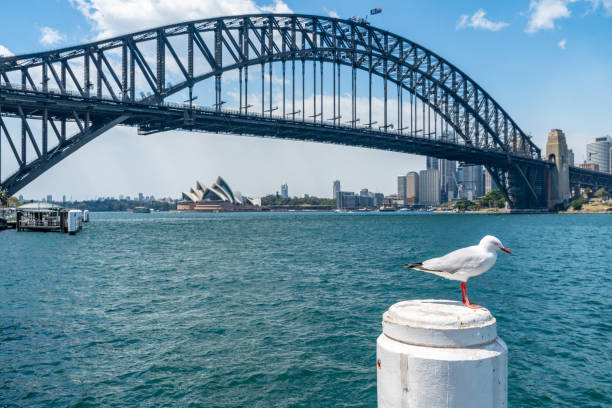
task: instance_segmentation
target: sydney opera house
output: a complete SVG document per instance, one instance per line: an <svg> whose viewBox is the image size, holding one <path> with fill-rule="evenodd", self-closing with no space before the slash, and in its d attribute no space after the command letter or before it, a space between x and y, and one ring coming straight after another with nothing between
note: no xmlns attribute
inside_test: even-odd
<svg viewBox="0 0 612 408"><path fill-rule="evenodd" d="M218 177L215 183L210 187L206 187L197 180L195 188L191 188L188 192L182 192L182 200L178 202L177 211L183 211L222 212L227 211L261 211L261 206L256 204L252 199L243 196L238 192L234 192L223 178Z"/></svg>

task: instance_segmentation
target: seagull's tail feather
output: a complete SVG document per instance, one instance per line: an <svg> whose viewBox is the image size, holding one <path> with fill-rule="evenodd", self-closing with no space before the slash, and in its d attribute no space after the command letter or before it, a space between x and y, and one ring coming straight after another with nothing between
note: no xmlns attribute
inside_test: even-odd
<svg viewBox="0 0 612 408"><path fill-rule="evenodd" d="M437 274L435 273L439 273L443 272L441 271L430 269L423 267L423 263L419 262L420 263L408 264L404 264L404 267L413 269L425 272L432 273Z"/></svg>
<svg viewBox="0 0 612 408"><path fill-rule="evenodd" d="M418 263L408 264L404 264L404 266L405 268L420 269L419 266L420 268L423 264L420 262Z"/></svg>

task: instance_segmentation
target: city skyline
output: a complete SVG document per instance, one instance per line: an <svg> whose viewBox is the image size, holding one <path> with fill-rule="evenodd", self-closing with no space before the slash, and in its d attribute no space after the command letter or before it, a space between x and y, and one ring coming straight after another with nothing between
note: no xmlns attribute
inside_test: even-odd
<svg viewBox="0 0 612 408"><path fill-rule="evenodd" d="M411 3L407 14L403 2L384 4L383 13L372 18L373 24L409 38L446 57L490 91L492 95L543 148L548 130L562 128L574 153L576 166L586 160L586 144L589 139L610 133L604 89L612 88L609 76L611 51L609 42L599 40L611 36L609 9L598 2L558 2L563 13L556 16L548 14L545 3L539 1L492 5L485 2L469 1L459 5L450 3L444 8L429 4ZM395 175L423 169L425 157L358 148L235 136L173 132L139 137L132 128L118 128L100 137L49 171L18 193L27 197L60 196L65 194L77 199L124 194L129 191L146 191L158 197L178 197L192 180L222 174L249 187L245 194L258 197L277 190L282 181L290 184L294 195L329 196L329 183L340 178L346 190L358 191L365 185L376 191L394 191ZM54 48L186 19L264 11L299 12L345 17L366 12L371 6L366 2L338 2L331 11L321 1L305 5L290 1L272 3L230 0L222 5L204 1L185 1L172 7L160 1L152 14L138 16L127 13L129 6L147 5L150 1L132 0L122 3L91 0L59 1L52 2L32 1L32 10L9 4L4 11L11 19L0 30L0 53L23 53ZM520 58L506 58L512 52ZM586 99L588 104L575 104Z"/></svg>

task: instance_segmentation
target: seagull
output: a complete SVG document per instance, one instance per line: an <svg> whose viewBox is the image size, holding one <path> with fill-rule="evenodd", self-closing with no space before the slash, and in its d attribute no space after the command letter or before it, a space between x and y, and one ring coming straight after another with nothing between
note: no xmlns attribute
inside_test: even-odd
<svg viewBox="0 0 612 408"><path fill-rule="evenodd" d="M487 271L496 263L498 251L502 251L511 254L511 251L504 247L499 239L491 235L487 235L481 239L478 245L462 248L449 253L441 257L429 259L423 262L411 264L405 264L404 267L431 273L447 279L461 281L462 301L468 308L475 309L482 308L480 306L470 303L466 291L466 282L471 277L477 276Z"/></svg>

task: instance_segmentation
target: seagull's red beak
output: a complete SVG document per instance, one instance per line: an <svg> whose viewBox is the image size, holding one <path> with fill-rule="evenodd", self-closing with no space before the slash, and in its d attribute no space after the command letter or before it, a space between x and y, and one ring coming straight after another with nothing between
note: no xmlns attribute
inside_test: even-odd
<svg viewBox="0 0 612 408"><path fill-rule="evenodd" d="M512 254L512 252L506 248L502 247L501 249L500 247L500 250L509 254Z"/></svg>

